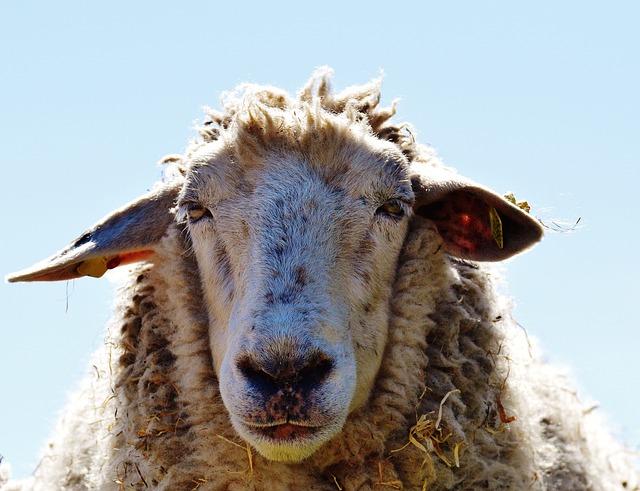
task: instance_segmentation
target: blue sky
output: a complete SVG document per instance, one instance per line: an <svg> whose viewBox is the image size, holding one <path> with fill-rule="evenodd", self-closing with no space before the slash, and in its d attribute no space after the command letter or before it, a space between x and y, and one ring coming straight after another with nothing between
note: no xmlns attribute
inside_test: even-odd
<svg viewBox="0 0 640 491"><path fill-rule="evenodd" d="M161 174L155 163L165 154L182 152L204 105L218 106L219 94L243 81L275 84L294 93L320 64L334 67L336 88L367 82L384 70L383 103L401 97L397 119L413 122L420 140L432 144L449 166L499 192L511 191L533 205L532 213L547 223L581 221L573 233L549 234L538 247L506 264L510 291L517 303L516 316L531 336L538 338L549 361L570 366L585 401L596 400L620 437L637 449L640 445L638 377L640 370L638 314L640 263L634 256L639 241L636 194L640 135L640 3L633 1L437 1L392 3L387 1L263 2L93 2L9 0L0 5L0 135L4 205L1 210L0 273L20 270L58 250L111 210L145 192ZM100 346L114 287L106 280L83 279L68 283L0 285L0 454L13 465L16 478L29 475L69 393L88 368L90 354Z"/></svg>

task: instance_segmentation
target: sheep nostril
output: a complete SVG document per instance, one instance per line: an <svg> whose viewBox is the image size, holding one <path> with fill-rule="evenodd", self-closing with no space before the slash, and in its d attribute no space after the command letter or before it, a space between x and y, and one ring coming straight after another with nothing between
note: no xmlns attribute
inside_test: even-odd
<svg viewBox="0 0 640 491"><path fill-rule="evenodd" d="M329 357L323 353L317 353L296 373L300 384L307 387L312 387L321 385L326 380L333 369L333 363Z"/></svg>
<svg viewBox="0 0 640 491"><path fill-rule="evenodd" d="M244 379L250 382L255 388L264 393L277 391L278 389L272 376L265 371L249 356L243 356L237 363L237 367Z"/></svg>
<svg viewBox="0 0 640 491"><path fill-rule="evenodd" d="M242 377L260 392L266 395L284 389L295 391L306 390L312 390L320 386L328 377L333 370L334 364L326 354L320 352L316 352L301 359L295 360L277 357L258 361L249 355L245 355L239 358L236 365Z"/></svg>

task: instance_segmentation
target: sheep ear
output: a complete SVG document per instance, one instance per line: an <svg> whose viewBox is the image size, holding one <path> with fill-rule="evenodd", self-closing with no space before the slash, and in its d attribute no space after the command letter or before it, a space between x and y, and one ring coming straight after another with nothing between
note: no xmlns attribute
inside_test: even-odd
<svg viewBox="0 0 640 491"><path fill-rule="evenodd" d="M434 222L442 238L447 252L456 257L478 261L498 261L506 259L532 246L542 238L543 232L542 226L526 212L511 202L491 191L450 171L428 166L422 166L412 177L412 184L416 199L414 209L415 213Z"/></svg>
<svg viewBox="0 0 640 491"><path fill-rule="evenodd" d="M146 259L154 253L154 247L164 234L167 228L174 220L174 215L171 210L181 187L173 184L158 188L106 216L69 245L52 256L24 270L6 276L7 282L36 281L52 281L67 280L84 276L100 277L108 270L121 265Z"/></svg>

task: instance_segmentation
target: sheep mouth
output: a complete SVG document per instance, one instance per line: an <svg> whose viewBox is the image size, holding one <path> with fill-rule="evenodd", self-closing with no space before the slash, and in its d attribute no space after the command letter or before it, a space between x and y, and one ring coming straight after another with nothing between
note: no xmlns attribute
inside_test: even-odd
<svg viewBox="0 0 640 491"><path fill-rule="evenodd" d="M299 462L309 457L314 453L325 443L335 435L338 430L342 427L342 423L336 424L311 424L310 422L288 421L271 424L254 424L236 420L231 420L240 436L253 445L256 450L269 460L285 462Z"/></svg>
<svg viewBox="0 0 640 491"><path fill-rule="evenodd" d="M252 427L251 430L256 433L274 442L282 443L303 440L314 437L319 429L316 427L287 422L287 423L272 425L268 426Z"/></svg>

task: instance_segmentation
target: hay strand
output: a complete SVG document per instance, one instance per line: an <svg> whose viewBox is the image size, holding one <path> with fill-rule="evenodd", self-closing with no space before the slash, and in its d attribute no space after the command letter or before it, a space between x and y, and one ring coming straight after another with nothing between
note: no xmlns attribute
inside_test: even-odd
<svg viewBox="0 0 640 491"><path fill-rule="evenodd" d="M244 446L237 443L227 438L222 435L217 435L217 437L224 441L233 445L246 451L248 459L248 471L249 475L252 475L254 470L253 463L253 457L250 445L248 443Z"/></svg>

